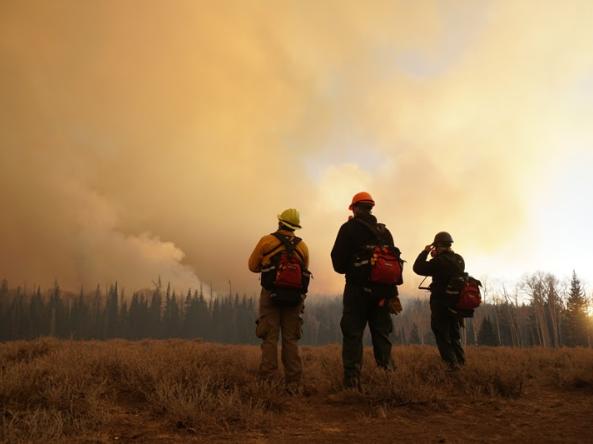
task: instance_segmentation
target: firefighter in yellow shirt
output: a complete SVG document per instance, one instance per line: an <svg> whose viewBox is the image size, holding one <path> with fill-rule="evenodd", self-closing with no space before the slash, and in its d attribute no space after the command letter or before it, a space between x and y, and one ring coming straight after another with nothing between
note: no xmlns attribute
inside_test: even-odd
<svg viewBox="0 0 593 444"><path fill-rule="evenodd" d="M301 228L298 210L290 208L278 215L278 228L275 232L262 237L251 254L248 263L250 271L261 274L262 286L259 304L259 316L257 320L256 335L262 340L261 353L260 376L265 379L271 378L278 370L277 344L281 332L282 338L281 358L284 368L286 385L290 392L299 392L302 386L302 365L297 341L302 337L302 313L304 309L304 301L310 275L308 271L309 261L308 249L304 241L294 235L295 230Z"/></svg>

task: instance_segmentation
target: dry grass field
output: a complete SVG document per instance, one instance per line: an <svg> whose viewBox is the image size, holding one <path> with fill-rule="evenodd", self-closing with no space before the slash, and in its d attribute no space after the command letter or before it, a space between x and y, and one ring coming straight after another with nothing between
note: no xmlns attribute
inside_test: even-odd
<svg viewBox="0 0 593 444"><path fill-rule="evenodd" d="M341 389L340 348L336 346L303 348L306 381L303 395L291 396L285 392L282 383L262 383L257 380L259 349L253 346L233 346L178 340L131 342L122 341L84 342L43 339L0 344L0 440L4 442L241 442L264 443L293 442L439 442L498 441L593 442L593 349L539 349L469 348L467 368L451 375L445 371L433 347L411 346L395 348L398 371L389 374L374 367L370 350L366 351L362 393Z"/></svg>

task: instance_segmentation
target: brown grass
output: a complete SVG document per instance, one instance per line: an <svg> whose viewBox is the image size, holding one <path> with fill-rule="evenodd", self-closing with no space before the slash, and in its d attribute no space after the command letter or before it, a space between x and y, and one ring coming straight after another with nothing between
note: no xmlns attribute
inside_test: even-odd
<svg viewBox="0 0 593 444"><path fill-rule="evenodd" d="M253 346L233 346L178 340L131 342L124 341L84 342L41 339L0 344L0 440L7 442L21 442L59 440L92 436L109 425L120 412L136 411L165 422L172 430L179 429L202 435L239 430L262 430L288 413L290 403L295 399L286 393L281 380L264 383L257 380L259 349ZM373 366L370 350L366 351L362 393L342 390L340 351L338 346L304 347L305 394L302 400L316 398L322 402L353 404L371 408L409 408L442 409L458 398L481 400L488 398L521 398L528 389L552 388L560 390L593 390L593 349L539 349L469 348L467 368L451 375L445 371L433 347L411 346L395 348L397 371L389 374Z"/></svg>

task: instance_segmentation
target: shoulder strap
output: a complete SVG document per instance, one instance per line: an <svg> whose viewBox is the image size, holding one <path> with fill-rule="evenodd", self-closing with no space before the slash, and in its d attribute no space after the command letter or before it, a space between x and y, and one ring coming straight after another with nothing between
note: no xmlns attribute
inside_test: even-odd
<svg viewBox="0 0 593 444"><path fill-rule="evenodd" d="M455 253L454 255L455 259L455 262L458 268L460 273L463 273L467 275L467 273L465 273L465 263L463 259L459 254Z"/></svg>
<svg viewBox="0 0 593 444"><path fill-rule="evenodd" d="M378 223L374 225L360 218L355 217L353 220L356 221L366 227L373 235L377 241L381 242L385 242L385 237L383 234L386 228L384 224Z"/></svg>
<svg viewBox="0 0 593 444"><path fill-rule="evenodd" d="M272 233L272 235L277 238L289 253L295 252L299 258L302 263L304 263L304 258L301 253L296 247L300 243L302 239L298 237L294 236L289 237L281 234L277 232Z"/></svg>
<svg viewBox="0 0 593 444"><path fill-rule="evenodd" d="M275 246L270 250L269 251L264 253L263 256L273 256L275 253L279 252L281 247L285 245L283 244L281 240L280 243ZM274 233L270 233L275 237L276 237Z"/></svg>
<svg viewBox="0 0 593 444"><path fill-rule="evenodd" d="M461 276L465 274L464 273L463 259L460 264L459 258L461 258L462 257L457 254L453 254L455 255L441 255L437 256L438 259L442 261L451 265L452 269L453 267L457 273L456 277L457 276Z"/></svg>

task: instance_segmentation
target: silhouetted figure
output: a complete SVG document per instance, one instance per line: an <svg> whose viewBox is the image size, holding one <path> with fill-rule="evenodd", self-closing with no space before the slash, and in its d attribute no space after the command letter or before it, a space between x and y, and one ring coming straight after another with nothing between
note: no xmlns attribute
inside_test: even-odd
<svg viewBox="0 0 593 444"><path fill-rule="evenodd" d="M370 213L375 203L369 193L362 192L355 195L349 208L353 211L353 216L341 226L331 253L332 262L335 271L345 275L346 282L343 297L343 315L340 323L343 336L342 356L344 371L344 385L348 388L360 388L360 375L363 357L363 332L368 322L372 339L374 355L377 365L388 370L394 369L394 363L391 354L392 345L389 336L394 328L390 314L390 307L398 307L394 311L401 311L396 283L384 284L375 284L371 282L369 273L372 251L367 247L375 245L385 245L391 250L397 250L397 258L399 262L399 251L395 248L391 232L382 224L378 224L376 217ZM401 263L399 268L401 281Z"/></svg>
<svg viewBox="0 0 593 444"><path fill-rule="evenodd" d="M446 292L447 286L452 278L464 272L465 266L463 258L451 249L453 241L452 236L446 232L440 232L435 235L434 242L426 247L418 256L413 266L414 272L420 275L432 277L430 302L431 314L431 325L441 357L451 369L456 369L465 364L464 351L461 344L460 335L461 319L457 313L450 308L450 302ZM427 261L429 253L433 258Z"/></svg>

